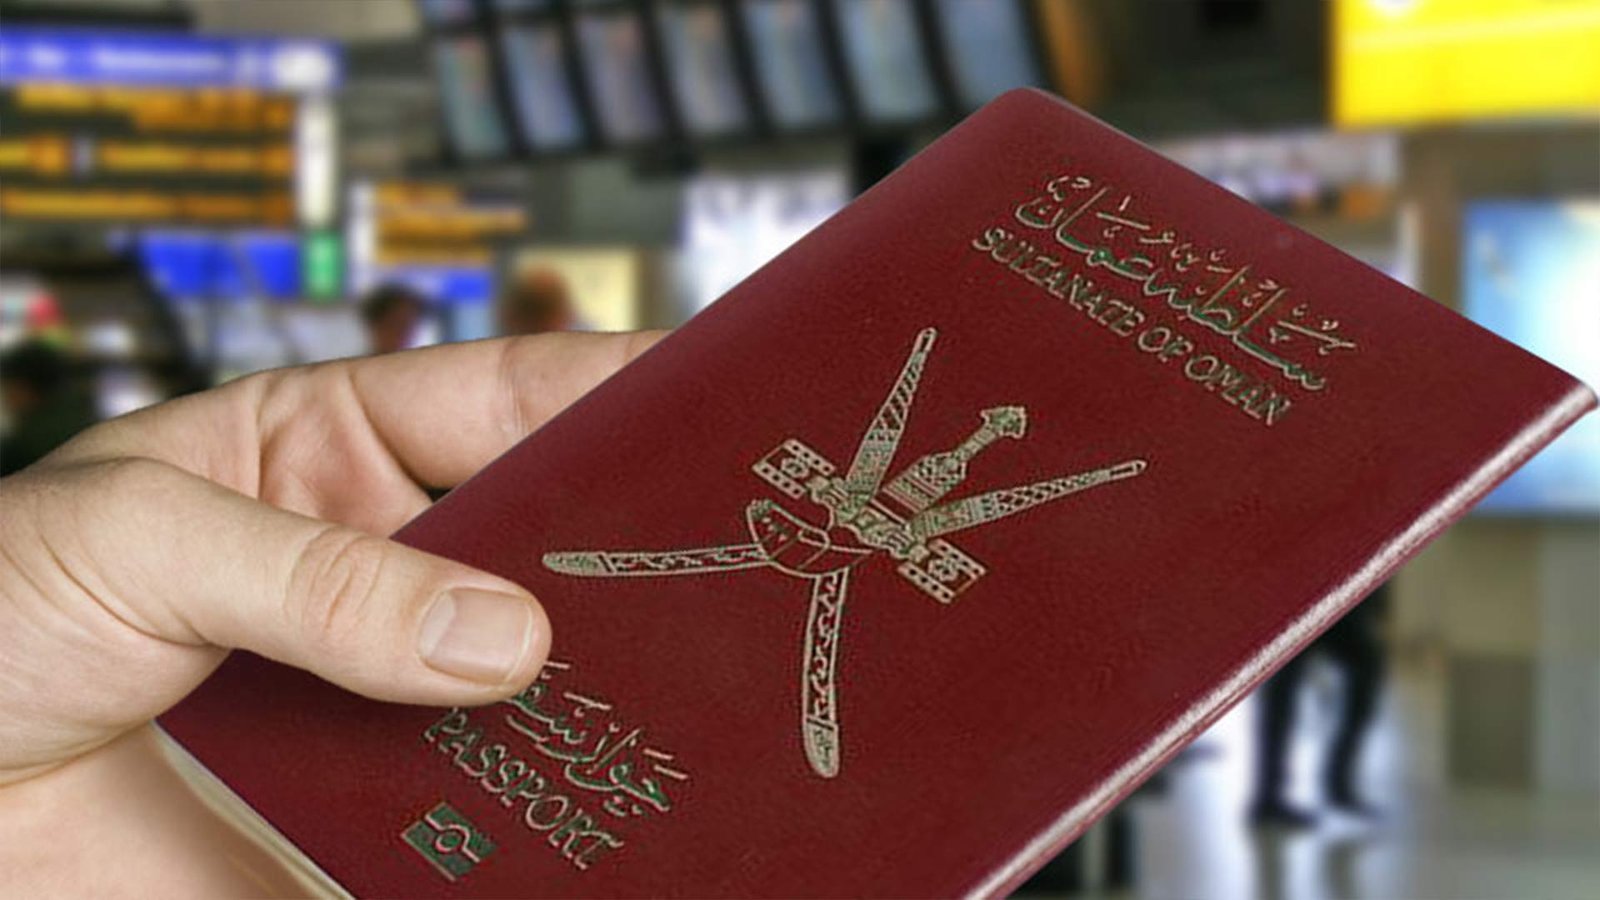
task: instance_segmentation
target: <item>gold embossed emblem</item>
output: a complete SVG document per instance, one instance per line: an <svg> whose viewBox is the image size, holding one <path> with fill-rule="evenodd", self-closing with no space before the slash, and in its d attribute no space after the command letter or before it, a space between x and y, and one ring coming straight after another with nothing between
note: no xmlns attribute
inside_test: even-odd
<svg viewBox="0 0 1600 900"><path fill-rule="evenodd" d="M951 604L987 572L983 565L945 539L946 535L1004 518L1087 489L1140 475L1148 464L1137 458L1092 470L941 502L967 479L969 462L999 439L1021 439L1027 431L1027 413L1021 406L1001 406L981 411L981 424L953 449L923 456L883 485L903 433L925 365L937 338L935 328L920 331L899 375L861 441L848 471L839 478L835 464L800 440L791 437L753 464L752 471L792 501L807 501L827 512L827 525L816 524L779 502L757 498L744 511L750 541L713 547L657 551L572 551L545 553L542 563L553 572L586 577L643 577L704 574L765 567L810 582L811 596L802 656L801 733L811 769L825 778L837 775L840 763L840 734L835 674L850 569L880 553L888 556L904 579L940 604Z"/></svg>

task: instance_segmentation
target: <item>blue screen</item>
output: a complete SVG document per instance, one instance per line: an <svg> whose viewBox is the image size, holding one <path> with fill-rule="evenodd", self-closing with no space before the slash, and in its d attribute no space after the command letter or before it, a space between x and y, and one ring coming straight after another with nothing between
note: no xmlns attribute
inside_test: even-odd
<svg viewBox="0 0 1600 900"><path fill-rule="evenodd" d="M525 137L529 144L542 149L560 149L573 147L583 142L586 135L575 104L573 87L567 77L566 53L556 26L551 23L533 26L512 28L503 33L501 38L512 77L512 90Z"/></svg>
<svg viewBox="0 0 1600 900"><path fill-rule="evenodd" d="M658 137L664 126L648 64L646 39L640 18L625 11L619 14L606 13L584 14L577 19L578 42L606 138L624 143L648 140Z"/></svg>
<svg viewBox="0 0 1600 900"><path fill-rule="evenodd" d="M743 6L749 31L757 76L769 111L776 123L784 128L807 128L833 124L841 117L841 108L837 86L829 70L816 11L806 0L752 0Z"/></svg>
<svg viewBox="0 0 1600 900"><path fill-rule="evenodd" d="M301 297L300 241L292 232L256 231L231 234L174 230L151 230L139 236L137 245L140 258L154 286L165 295L176 299L206 299L239 300L252 297L289 301Z"/></svg>
<svg viewBox="0 0 1600 900"><path fill-rule="evenodd" d="M1592 385L1600 384L1600 201L1487 201L1468 204L1463 225L1463 307L1470 318ZM1480 511L1519 514L1600 515L1600 416L1586 416L1493 492L1480 507Z"/></svg>
<svg viewBox="0 0 1600 900"><path fill-rule="evenodd" d="M482 41L475 36L441 39L433 46L435 67L439 81L441 106L448 132L456 151L469 161L502 156L508 152L508 138L495 101L491 64Z"/></svg>
<svg viewBox="0 0 1600 900"><path fill-rule="evenodd" d="M938 0L940 33L953 64L958 93L964 109L976 109L1008 89L1040 84L1022 5L1014 0Z"/></svg>
<svg viewBox="0 0 1600 900"><path fill-rule="evenodd" d="M663 6L659 11L662 45L669 79L686 125L694 134L712 136L737 131L747 124L747 112L737 78L729 33L720 7L705 4Z"/></svg>
<svg viewBox="0 0 1600 900"><path fill-rule="evenodd" d="M925 117L937 112L938 101L916 25L914 10L908 0L835 0L842 28L845 57L855 83L863 111L870 120L879 123L900 123Z"/></svg>
<svg viewBox="0 0 1600 900"><path fill-rule="evenodd" d="M239 253L247 263L252 286L259 295L273 299L296 299L301 295L300 243L296 235L289 233L260 232L240 235L236 242Z"/></svg>

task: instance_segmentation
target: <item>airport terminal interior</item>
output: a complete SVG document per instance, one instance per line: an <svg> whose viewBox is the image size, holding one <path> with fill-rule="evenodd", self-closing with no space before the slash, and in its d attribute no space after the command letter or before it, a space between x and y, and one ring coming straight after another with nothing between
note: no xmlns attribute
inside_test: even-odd
<svg viewBox="0 0 1600 900"><path fill-rule="evenodd" d="M987 100L1020 85L1050 90L1205 177L1588 381L1600 385L1600 4L1591 0L510 0L0 0L0 363L51 354L66 367L84 425L266 368L513 332L670 328L683 323ZM1024 896L1120 898L1585 898L1600 886L1600 416L1590 416L1506 482L1263 690L1244 701L1020 890ZM31 410L0 409L0 435L20 448Z"/></svg>

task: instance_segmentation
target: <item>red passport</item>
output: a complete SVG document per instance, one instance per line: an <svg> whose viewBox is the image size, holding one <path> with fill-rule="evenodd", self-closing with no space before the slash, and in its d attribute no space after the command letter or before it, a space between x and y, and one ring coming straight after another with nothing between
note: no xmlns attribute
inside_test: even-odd
<svg viewBox="0 0 1600 900"><path fill-rule="evenodd" d="M520 696L487 708L445 710L378 704L242 652L160 723L177 741L337 884L358 895L728 896L998 895L1018 884L1595 401L1573 378L1045 94L1019 90L996 100L402 530L399 540L519 581L541 598L556 629L552 663Z"/></svg>

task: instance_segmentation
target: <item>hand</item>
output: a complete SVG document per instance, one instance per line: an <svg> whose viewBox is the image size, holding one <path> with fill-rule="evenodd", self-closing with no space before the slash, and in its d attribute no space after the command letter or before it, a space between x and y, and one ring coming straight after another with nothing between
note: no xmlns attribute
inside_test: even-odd
<svg viewBox="0 0 1600 900"><path fill-rule="evenodd" d="M303 890L248 840L222 825L167 766L149 721L194 689L235 646L287 663L375 699L439 705L476 705L503 698L534 679L550 648L551 628L536 600L514 583L383 539L430 504L425 488L454 486L649 346L655 335L552 334L450 346L259 374L96 426L24 472L0 482L0 834L0 894L151 895L294 892Z"/></svg>

